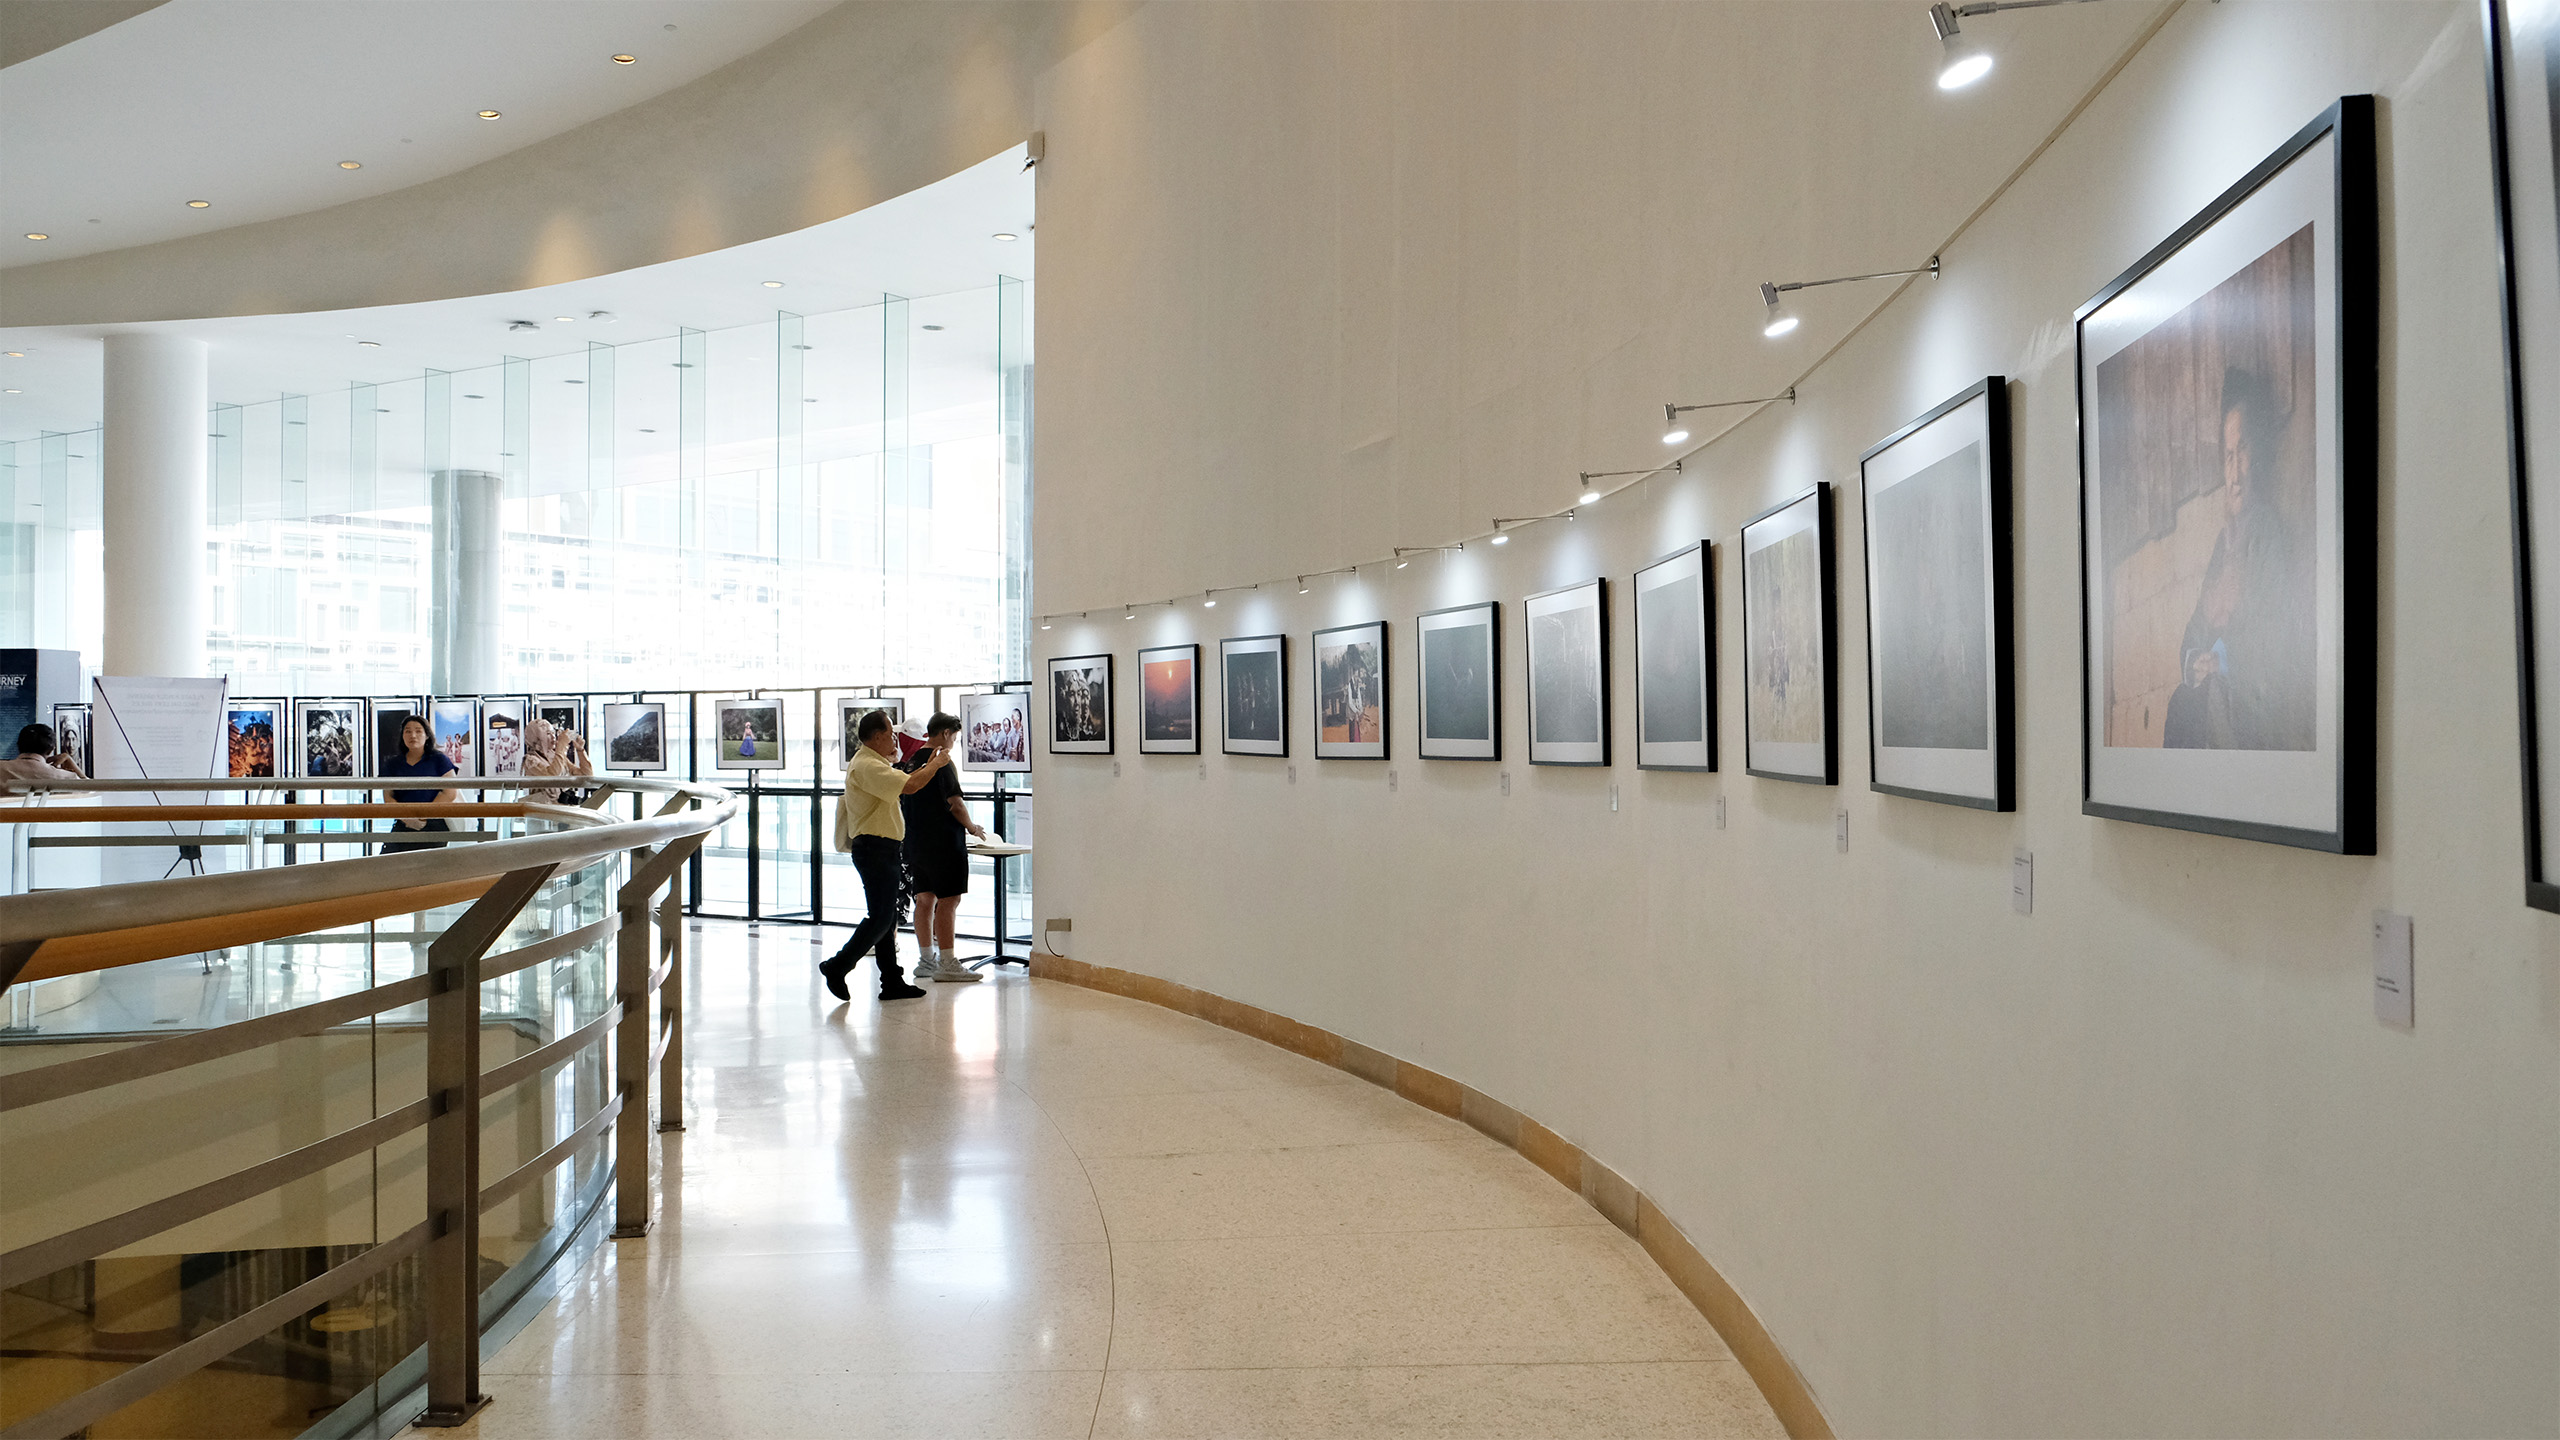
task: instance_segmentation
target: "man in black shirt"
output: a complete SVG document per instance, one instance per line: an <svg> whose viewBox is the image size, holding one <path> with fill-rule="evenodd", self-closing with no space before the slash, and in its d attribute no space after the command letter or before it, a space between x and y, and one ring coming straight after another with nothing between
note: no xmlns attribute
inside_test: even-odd
<svg viewBox="0 0 2560 1440"><path fill-rule="evenodd" d="M967 835L985 839L987 833L970 818L955 769L947 764L925 786L901 797L905 825L904 858L914 899L913 921L920 957L915 977L946 983L971 983L983 977L961 964L953 953L957 910L968 885ZM913 771L936 754L948 756L961 729L959 718L938 712L928 721L926 746L904 767Z"/></svg>

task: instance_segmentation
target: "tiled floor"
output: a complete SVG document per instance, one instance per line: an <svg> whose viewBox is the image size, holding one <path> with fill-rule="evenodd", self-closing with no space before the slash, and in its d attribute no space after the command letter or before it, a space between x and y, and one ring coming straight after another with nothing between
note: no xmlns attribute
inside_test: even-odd
<svg viewBox="0 0 2560 1440"><path fill-rule="evenodd" d="M1779 1424L1719 1339L1630 1239L1511 1150L1356 1078L1196 1020L1140 1003L1012 974L884 1006L867 995L841 1006L818 986L809 931L709 924L695 936L687 1132L667 1137L664 1219L650 1239L611 1243L488 1369L493 1404L463 1435L930 1437L1777 1436Z"/></svg>

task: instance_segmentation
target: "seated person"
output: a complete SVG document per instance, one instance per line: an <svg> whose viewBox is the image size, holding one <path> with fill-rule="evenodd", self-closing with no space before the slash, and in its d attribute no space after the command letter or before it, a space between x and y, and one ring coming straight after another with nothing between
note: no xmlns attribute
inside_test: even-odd
<svg viewBox="0 0 2560 1440"><path fill-rule="evenodd" d="M54 730L49 725L35 723L24 726L17 736L17 757L0 762L0 781L58 782L65 778L86 779L73 757L57 752L58 744Z"/></svg>

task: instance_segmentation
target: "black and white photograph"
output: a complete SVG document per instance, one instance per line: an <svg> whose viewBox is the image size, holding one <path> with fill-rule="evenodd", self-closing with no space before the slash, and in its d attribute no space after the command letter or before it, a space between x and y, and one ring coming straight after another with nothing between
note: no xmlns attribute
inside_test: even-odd
<svg viewBox="0 0 2560 1440"><path fill-rule="evenodd" d="M1490 601L1426 612L1417 618L1419 735L1417 754L1423 758L1494 760L1500 759L1500 604Z"/></svg>
<svg viewBox="0 0 2560 1440"><path fill-rule="evenodd" d="M725 770L776 770L784 767L781 702L772 698L718 701L714 707L714 732L717 743L714 767Z"/></svg>
<svg viewBox="0 0 2560 1440"><path fill-rule="evenodd" d="M2086 814L2344 853L2370 853L2373 843L2375 336L2377 282L2372 101L2354 96L2338 102L2078 311L2081 432Z"/></svg>
<svg viewBox="0 0 2560 1440"><path fill-rule="evenodd" d="M531 698L526 696L483 697L480 703L480 724L483 773L492 777L522 775L524 771L526 728L531 709Z"/></svg>
<svg viewBox="0 0 2560 1440"><path fill-rule="evenodd" d="M365 702L361 699L303 700L296 707L297 774L312 778L350 777L369 772L365 750Z"/></svg>
<svg viewBox="0 0 2560 1440"><path fill-rule="evenodd" d="M370 756L378 766L381 757L398 757L406 751L401 732L409 718L428 719L424 698L416 696L388 696L371 698L369 706L373 744Z"/></svg>
<svg viewBox="0 0 2560 1440"><path fill-rule="evenodd" d="M2007 381L1995 375L1977 383L1871 448L1861 459L1868 633L1871 787L1882 793L2003 812L2015 808L2012 698L2010 484Z"/></svg>
<svg viewBox="0 0 2560 1440"><path fill-rule="evenodd" d="M1025 689L965 694L959 697L961 723L960 760L966 769L997 773L1025 773L1031 769L1029 694Z"/></svg>
<svg viewBox="0 0 2560 1440"><path fill-rule="evenodd" d="M666 721L667 708L664 702L607 703L602 706L602 769L632 772L652 772L667 770Z"/></svg>
<svg viewBox="0 0 2560 1440"><path fill-rule="evenodd" d="M1529 763L1544 765L1605 766L1610 763L1607 600L1605 580L1595 579L1528 597L1523 604L1527 668Z"/></svg>
<svg viewBox="0 0 2560 1440"><path fill-rule="evenodd" d="M1312 635L1316 722L1315 755L1318 759L1386 759L1388 706L1386 681L1387 623L1377 621L1317 630Z"/></svg>
<svg viewBox="0 0 2560 1440"><path fill-rule="evenodd" d="M2560 911L2560 878L2552 868L2560 849L2560 7L2530 0L2486 0L2494 173L2504 268L2505 390L2517 549L2517 589L2526 855L2526 899L2538 909Z"/></svg>
<svg viewBox="0 0 2560 1440"><path fill-rule="evenodd" d="M1634 644L1636 675L1637 760L1638 768L1711 772L1717 767L1712 547L1700 540L1637 570L1633 578Z"/></svg>
<svg viewBox="0 0 2560 1440"><path fill-rule="evenodd" d="M1199 663L1200 648L1197 643L1141 649L1137 656L1141 679L1142 717L1140 753L1163 754L1196 754L1200 752L1198 715L1200 690Z"/></svg>
<svg viewBox="0 0 2560 1440"><path fill-rule="evenodd" d="M1287 644L1284 634L1221 639L1222 743L1223 753L1270 756L1288 755Z"/></svg>
<svg viewBox="0 0 2560 1440"><path fill-rule="evenodd" d="M1061 754L1111 754L1113 745L1112 717L1113 657L1107 654L1052 658L1048 663L1051 733L1050 752Z"/></svg>
<svg viewBox="0 0 2560 1440"><path fill-rule="evenodd" d="M1821 482L1759 515L1741 527L1744 606L1745 772L1756 777L1825 785L1837 784L1837 735L1834 585L1829 486Z"/></svg>
<svg viewBox="0 0 2560 1440"><path fill-rule="evenodd" d="M56 703L51 710L51 722L56 734L58 752L72 757L85 776L94 773L91 737L91 708L87 703Z"/></svg>
<svg viewBox="0 0 2560 1440"><path fill-rule="evenodd" d="M575 736L582 745L590 740L588 732L588 704L584 697L553 697L537 698L533 711L534 717L549 724L565 745L567 736Z"/></svg>

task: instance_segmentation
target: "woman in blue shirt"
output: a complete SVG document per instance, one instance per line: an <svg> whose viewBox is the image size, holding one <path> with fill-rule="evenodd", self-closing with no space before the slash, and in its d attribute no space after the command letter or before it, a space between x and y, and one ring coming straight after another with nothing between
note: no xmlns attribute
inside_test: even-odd
<svg viewBox="0 0 2560 1440"><path fill-rule="evenodd" d="M402 754L383 760L377 768L383 776L441 777L459 768L450 758L431 746L429 727L423 718L412 715L401 725ZM457 798L454 790L406 789L389 791L388 799L402 803L446 803ZM396 825L409 830L445 832L450 828L442 818L401 818ZM440 847L442 841L417 841L384 844L379 853L388 854Z"/></svg>

